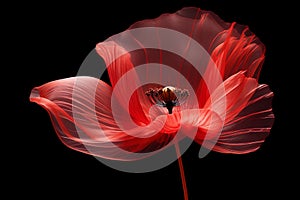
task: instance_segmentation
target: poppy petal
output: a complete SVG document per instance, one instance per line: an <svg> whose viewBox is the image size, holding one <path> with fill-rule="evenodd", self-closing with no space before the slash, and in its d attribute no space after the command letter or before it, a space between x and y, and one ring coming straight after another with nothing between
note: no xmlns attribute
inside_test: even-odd
<svg viewBox="0 0 300 200"><path fill-rule="evenodd" d="M176 132L180 127L180 120L178 115L162 115L158 117L148 126L138 126L134 129L124 131L119 128L118 124L115 120L111 108L111 100L112 88L102 81L92 77L75 77L53 81L33 89L30 96L30 101L39 104L47 110L51 118L53 125L58 136L65 145L74 150L104 158L116 160L133 160L138 158L131 152L150 152L161 148L168 144L173 138Z"/></svg>
<svg viewBox="0 0 300 200"><path fill-rule="evenodd" d="M261 41L246 27L233 23L231 28L220 33L215 39L211 45L212 51L211 56L218 68L224 80L236 73L240 71L245 70L245 75L249 77L253 77L258 79L265 56L265 47Z"/></svg>
<svg viewBox="0 0 300 200"><path fill-rule="evenodd" d="M264 141L269 134L274 121L274 115L272 112L272 100L273 94L267 85L259 85L256 89L253 95L244 109L233 119L225 125L221 134L218 141L213 150L224 153L232 153L239 154L252 152L258 149Z"/></svg>
<svg viewBox="0 0 300 200"><path fill-rule="evenodd" d="M205 139L208 145L213 142L215 145L212 149L223 153L246 153L254 151L260 146L268 135L272 126L274 119L271 107L273 102L271 102L273 94L269 89L267 85L258 85L256 79L246 77L242 71L224 81L225 94L222 93L221 87L217 88L211 97L211 101L209 100L204 107L206 109L210 109L214 108L214 110L220 117L220 119L224 119L224 125L221 133L218 138L207 137L206 134L208 129L204 129L200 127L196 136L195 139L199 144L206 145L203 141ZM224 96L226 99L226 109L221 109L224 104ZM210 102L215 102L213 107ZM221 110L226 112L218 112Z"/></svg>
<svg viewBox="0 0 300 200"><path fill-rule="evenodd" d="M38 104L47 110L51 118L53 125L58 136L65 145L73 149L86 153L88 152L84 145L84 141L93 141L101 140L101 135L94 131L99 129L99 123L97 117L101 118L103 126L111 127L112 130L115 126L114 122L111 118L110 101L111 91L111 87L105 83L94 78L88 77L74 77L70 78L53 81L33 89L30 96L30 101ZM95 97L95 92L93 86L97 87L96 99ZM97 113L97 116L95 119L93 111ZM79 134L79 132L84 133L86 134ZM92 101L95 98L95 103Z"/></svg>
<svg viewBox="0 0 300 200"><path fill-rule="evenodd" d="M209 109L213 107L214 111L218 113L223 120L224 118L224 123L226 124L230 121L243 110L254 93L256 88L258 84L256 80L257 79L245 77L244 72L239 72L229 78L213 92L210 98L205 105L204 108ZM226 109L221 109L224 107L224 103L226 103ZM224 97L226 100L225 102ZM212 104L213 101L213 106Z"/></svg>
<svg viewBox="0 0 300 200"><path fill-rule="evenodd" d="M98 43L96 47L97 53L102 57L106 64L109 77L113 88L114 88L121 77L129 71L133 69L133 63L132 65L130 54L123 48L112 41L108 41L106 42ZM130 115L134 121L138 124L149 124L149 119L144 111L147 107L141 103L145 95L142 89L137 87L139 79L136 74L131 73L130 79L126 79L120 86L119 84L118 90L115 90L115 95L121 105L125 108L127 107L126 101L124 101L124 95L131 91L135 91L131 96L129 106Z"/></svg>

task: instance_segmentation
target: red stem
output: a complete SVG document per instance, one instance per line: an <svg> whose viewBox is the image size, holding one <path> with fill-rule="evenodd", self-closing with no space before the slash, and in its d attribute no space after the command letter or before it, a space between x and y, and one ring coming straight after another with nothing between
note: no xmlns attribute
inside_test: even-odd
<svg viewBox="0 0 300 200"><path fill-rule="evenodd" d="M179 147L177 143L175 143L176 155L177 153L179 168L180 168L180 172L182 184L184 195L184 200L188 200L188 193L187 189L185 176L184 171L183 165L182 161Z"/></svg>

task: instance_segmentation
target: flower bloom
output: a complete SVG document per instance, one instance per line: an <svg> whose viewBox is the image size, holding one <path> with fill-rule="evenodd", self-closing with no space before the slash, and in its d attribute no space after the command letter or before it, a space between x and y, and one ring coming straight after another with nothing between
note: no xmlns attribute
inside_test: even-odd
<svg viewBox="0 0 300 200"><path fill-rule="evenodd" d="M96 51L106 64L111 86L97 78L85 76L74 77L53 81L33 89L30 96L30 101L37 103L48 111L57 135L65 145L75 150L104 158L115 160L121 159L117 152L117 148L132 152L151 152L159 149L169 144L180 129L185 137L190 137L201 145L205 145L204 140L214 143L212 150L218 152L240 154L252 152L258 149L269 134L274 118L272 111L272 100L273 94L267 85L257 83L264 59L265 48L261 41L246 27L235 23L227 23L211 12L201 10L197 8L184 8L174 14L165 14L153 20L146 20L135 23L128 30L143 28L166 29L175 31L186 36L200 45L210 57L217 69L221 82L214 81L217 75L210 67L208 61L202 75L196 72L193 64L172 52L160 49L149 48L135 35L131 36L125 35L123 41L133 40L141 48L130 51L113 38L96 45ZM152 70L150 63L157 63L162 66L169 66L189 81L190 86L183 84L172 75L163 73L163 67L159 70L160 77L154 77L165 81L168 85L153 83L138 86L139 78L143 75L151 78L151 72L137 73L135 67L145 64ZM193 47L189 41L184 44L174 40L185 56L201 57L200 52L193 52ZM164 45L164 37L157 30L157 34L148 36L156 46ZM117 113L126 113L137 127L126 127L126 122L130 119ZM128 90L134 90L130 95L129 102L124 101L124 96L128 95ZM127 81L126 74L130 72L134 74ZM196 134L190 135L191 127L196 129ZM117 84L123 78L122 86ZM132 160L128 157L121 160ZM114 114L113 105L117 110ZM196 102L191 96L196 96Z"/></svg>

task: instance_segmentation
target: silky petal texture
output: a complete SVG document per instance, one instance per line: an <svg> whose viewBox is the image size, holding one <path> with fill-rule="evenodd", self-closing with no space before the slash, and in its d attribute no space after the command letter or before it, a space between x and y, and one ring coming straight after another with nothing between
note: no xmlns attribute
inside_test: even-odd
<svg viewBox="0 0 300 200"><path fill-rule="evenodd" d="M262 84L257 87L253 96L252 96L244 110L243 110L231 121L224 126L222 134L213 150L224 153L234 153L236 154L247 153L255 151L260 147L266 138L269 134L272 126L274 122L274 115L271 107L273 94L267 85Z"/></svg>
<svg viewBox="0 0 300 200"><path fill-rule="evenodd" d="M126 52L123 48L116 44L116 43L112 41L110 42L105 42L97 44L96 49L97 53L103 58L106 64L111 84L113 88L117 83L120 78L126 73L133 68L133 65L130 58L130 54ZM142 100L145 99L142 89L138 89L137 91L133 93L131 97L129 106L130 114L132 118L136 123L140 125L149 123L149 119L144 111L147 108L143 104ZM138 77L136 76L125 82L127 84L122 85L122 88L116 92L116 97L125 109L127 106L122 99L122 95L126 94L130 88L136 88L138 81Z"/></svg>
<svg viewBox="0 0 300 200"><path fill-rule="evenodd" d="M195 140L202 144L203 139L218 139L218 134L224 134L220 130L224 124L225 126L243 110L254 93L256 88L258 84L256 79L246 77L243 72L240 72L225 80L223 85L218 87L212 94L210 99L206 103L203 110L210 110L210 113L216 115L213 120L214 120L213 124L216 124L217 130L215 127L215 131L211 132L210 135L206 135L208 130L212 131L211 128L207 129L202 129L204 128L200 126L197 134ZM227 107L223 110L224 104L225 102ZM208 112L206 117L212 117ZM223 88L225 89L225 93L223 93ZM197 115L192 117L197 118ZM225 97L226 101L223 101ZM211 102L214 102L213 106Z"/></svg>
<svg viewBox="0 0 300 200"><path fill-rule="evenodd" d="M223 153L227 153L242 154L252 152L257 150L262 144L266 138L269 134L274 121L274 115L272 112L272 100L273 94L267 85L262 84L254 88L248 87L248 95L252 94L245 106L240 112L228 112L228 117L226 118L226 122L220 135L217 141L211 140L216 143L212 150ZM233 107L237 105L234 104L244 104L245 100L239 97L241 96L234 97L234 93L231 93L227 99L234 98L231 102ZM203 144L203 134L200 130L195 139L199 144Z"/></svg>
<svg viewBox="0 0 300 200"><path fill-rule="evenodd" d="M258 79L265 56L265 47L255 35L251 33L248 27L244 27L240 25L233 23L231 28L219 34L219 35L212 44L212 51L211 56L214 61L218 67L224 79L226 79L239 71L245 70L245 75L251 77ZM242 30L241 34L237 36L233 33L236 27ZM220 44L214 48L216 41ZM225 40L221 43L219 42Z"/></svg>
<svg viewBox="0 0 300 200"><path fill-rule="evenodd" d="M248 77L252 77L258 80L262 66L265 56L265 46L261 42L254 34L250 32L249 28L235 23L232 23L230 28L219 33L217 37L213 41L210 47L211 57L215 65L219 68L219 72L217 75L215 70L211 70L211 68L208 68L205 73L204 77L209 80L213 80L215 76L220 75L225 80L236 73L240 71L244 71L244 74ZM198 93L200 93L203 99L207 100L210 96L205 83L204 84L203 80L198 88ZM240 29L240 34L235 33Z"/></svg>
<svg viewBox="0 0 300 200"><path fill-rule="evenodd" d="M132 152L140 152L148 148L159 148L167 144L173 136L172 134L164 134L160 133L145 139L137 137L141 134L146 135L159 130L155 129L165 121L161 118L157 118L150 128L142 127L136 130L130 130L132 135L134 131L135 137L127 134L120 130L113 117L110 105L112 88L100 80L90 77L76 77L54 81L33 89L30 98L31 102L36 102L47 110L51 117L53 125L56 131L58 136L65 145L75 150L89 154L110 159L119 159L115 152L118 147L110 144L115 143L120 147ZM167 119L164 130L174 133L179 127L174 125L174 120L171 115L170 120ZM93 86L97 85L96 92ZM76 84L76 93L74 90ZM94 103L92 100L95 98Z"/></svg>
<svg viewBox="0 0 300 200"><path fill-rule="evenodd" d="M243 110L254 93L256 88L258 84L255 78L247 78L242 71L230 77L224 81L224 85L220 86L214 91L210 97L211 101L207 101L204 107L206 109L213 109L217 111L223 107L224 102L223 98L226 98L226 110L222 109L223 113L218 112L221 118L224 119L224 124L226 124L230 121ZM223 86L225 90L225 93L223 93ZM211 106L211 102L215 103Z"/></svg>

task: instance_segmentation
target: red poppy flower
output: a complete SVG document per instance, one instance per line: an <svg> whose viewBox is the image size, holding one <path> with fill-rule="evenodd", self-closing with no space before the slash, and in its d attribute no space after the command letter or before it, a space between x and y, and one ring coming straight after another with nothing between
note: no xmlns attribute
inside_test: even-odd
<svg viewBox="0 0 300 200"><path fill-rule="evenodd" d="M215 152L241 154L255 151L260 147L269 133L273 123L274 117L272 113L271 102L273 94L267 85L257 83L264 58L265 48L261 41L245 26L234 23L226 23L213 13L196 8L185 8L175 13L162 15L156 19L141 21L134 24L125 32L96 45L97 54L105 61L111 85L96 78L79 76L50 82L33 89L29 100L37 103L46 109L50 115L53 125L58 136L64 144L75 150L108 159L117 160L133 160L138 158L129 154L120 155L120 149L130 153L142 152L147 153L161 149L172 142L179 130L183 133L177 139L188 137L193 139L201 145L206 145ZM199 74L195 68L195 64L188 59L207 60L201 63L203 71ZM184 35L184 40L176 39L168 40L170 29L178 37ZM201 46L202 52L195 51L195 42ZM141 78L146 80L147 84L140 85ZM142 35L135 31L149 30ZM158 48L164 46L172 46L172 49ZM151 70L157 70L157 74L153 76ZM129 50L128 46L133 45L138 46ZM138 71L138 66L144 66L143 70ZM191 129L196 129L195 135L191 133ZM142 38L147 38L148 44ZM165 66L170 66L165 72ZM177 51L182 53L178 57ZM209 56L208 61L204 54ZM213 65L218 70L213 70Z"/></svg>

